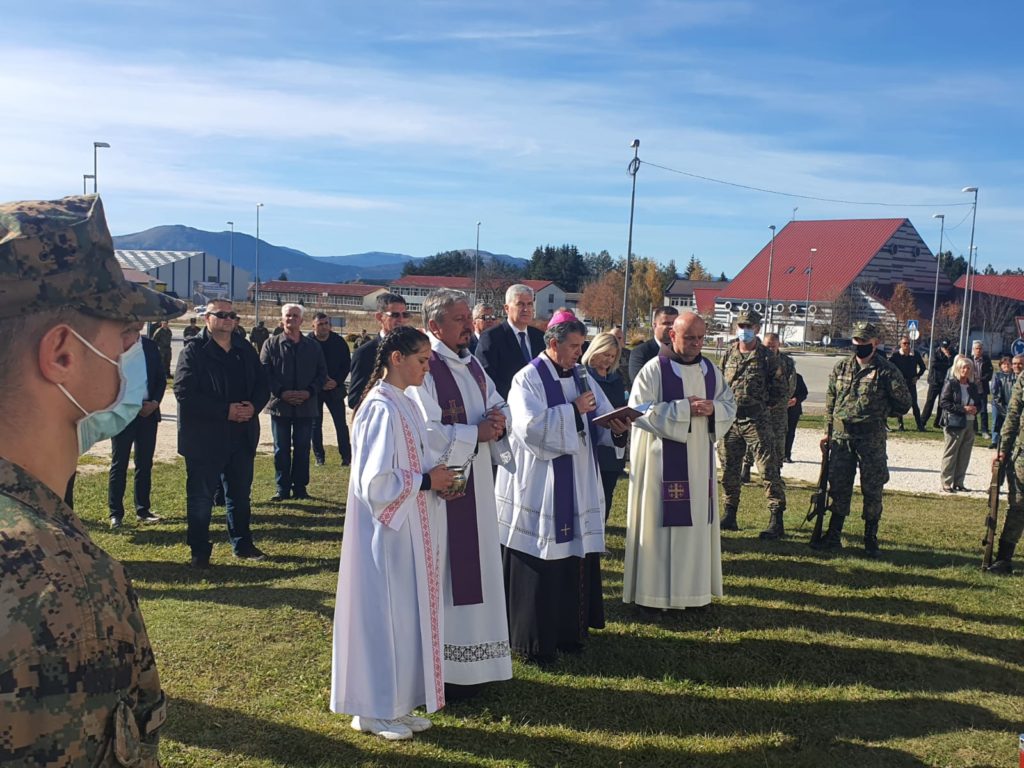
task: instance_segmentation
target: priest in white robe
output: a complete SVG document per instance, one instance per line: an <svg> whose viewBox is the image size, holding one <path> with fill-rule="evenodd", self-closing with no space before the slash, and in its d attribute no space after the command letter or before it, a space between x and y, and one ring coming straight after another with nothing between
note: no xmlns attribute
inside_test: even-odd
<svg viewBox="0 0 1024 768"><path fill-rule="evenodd" d="M599 386L591 390L577 368L586 328L574 318L549 327L545 337L546 349L514 376L509 396L511 445L517 470L514 474L498 469L497 494L499 535L504 546L503 559L511 649L540 664L554 660L559 651L580 652L590 629L605 626L598 555L604 552L604 499L594 449L595 443L625 447L629 421L614 420L607 429L593 425L592 418L613 410Z"/></svg>
<svg viewBox="0 0 1024 768"><path fill-rule="evenodd" d="M676 320L670 333L671 344L641 369L631 388L630 405L654 403L642 416L633 422L624 566L623 601L654 609L680 609L707 605L722 594L722 578L718 496L714 443L726 434L736 416L734 395L715 365L701 355L706 323L695 312L682 312Z"/></svg>
<svg viewBox="0 0 1024 768"><path fill-rule="evenodd" d="M450 488L454 473L437 463L419 407L404 391L422 382L431 350L426 336L414 328L399 328L380 341L387 374L377 386L380 371L375 371L353 423L353 456L335 607L330 710L354 715L351 727L393 740L410 738L412 734L430 727L430 721L411 712L422 705L430 713L444 706L443 663L444 612L439 579L440 537L444 534L442 502L436 492Z"/></svg>
<svg viewBox="0 0 1024 768"><path fill-rule="evenodd" d="M512 668L496 513L490 445L504 435L508 417L508 407L477 359L467 351L472 332L472 316L467 297L460 291L442 289L429 294L423 301L424 322L431 337L432 352L429 371L422 385L407 392L418 403L431 434L439 436L443 459L449 467L465 467L468 474L465 494L445 501L447 530L439 563L445 615L444 676L448 701L473 695L481 683L512 678Z"/></svg>

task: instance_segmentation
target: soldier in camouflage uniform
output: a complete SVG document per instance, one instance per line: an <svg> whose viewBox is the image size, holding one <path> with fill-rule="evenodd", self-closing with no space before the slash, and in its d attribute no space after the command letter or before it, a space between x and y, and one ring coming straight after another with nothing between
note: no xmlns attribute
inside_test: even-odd
<svg viewBox="0 0 1024 768"><path fill-rule="evenodd" d="M1024 375L1019 375L1013 388L999 439L1000 451L997 458L1001 461L1010 461L1007 471L1007 480L1013 491L1011 495L1012 503L1008 508L999 542L996 558L989 569L989 573L1008 574L1013 573L1012 556L1024 530L1024 446L1021 441L1021 426L1024 415Z"/></svg>
<svg viewBox="0 0 1024 768"><path fill-rule="evenodd" d="M866 555L878 558L877 530L882 510L882 490L889 477L886 449L886 421L888 417L905 414L911 408L911 399L904 377L894 365L878 351L879 331L872 322L857 322L852 329L853 353L836 364L831 374L826 397L826 416L833 428L829 477L829 489L832 512L827 533L820 541L811 545L818 549L842 549L841 532L846 518L850 511L854 477L859 467L865 526L864 541Z"/></svg>
<svg viewBox="0 0 1024 768"><path fill-rule="evenodd" d="M111 414L130 419L138 411L145 388L145 369L138 366L140 348L125 343L129 334L137 337L139 323L179 316L186 309L182 303L124 280L98 196L77 196L58 200L0 204L0 543L0 764L8 768L67 766L158 768L158 733L167 713L153 654L136 596L124 567L94 544L79 517L60 499L80 453L118 427Z"/></svg>
<svg viewBox="0 0 1024 768"><path fill-rule="evenodd" d="M764 344L772 353L778 356L778 362L783 372L783 376L787 383L787 392L785 400L769 408L769 419L775 443L775 449L780 457L786 457L785 443L788 426L788 412L789 402L794 396L797 382L795 364L792 358L789 354L781 352L780 338L778 334L773 332L765 335ZM741 478L744 483L751 481L750 471L755 461L754 453L752 447L748 445L744 460Z"/></svg>
<svg viewBox="0 0 1024 768"><path fill-rule="evenodd" d="M172 332L166 320L153 332L151 338L157 344L160 354L161 361L167 377L171 377L171 368L172 352L171 348L173 336Z"/></svg>
<svg viewBox="0 0 1024 768"><path fill-rule="evenodd" d="M779 404L786 405L787 383L777 358L756 337L762 319L756 311L744 310L737 315L738 340L731 343L723 357L721 365L726 382L734 392L737 405L737 419L720 443L720 460L723 467L722 485L725 495L725 512L721 521L722 530L738 530L736 517L742 484L740 475L743 458L748 446L752 448L768 501L770 520L768 526L759 536L765 539L776 539L784 536L783 515L786 505L785 488L780 472L782 454L776 451L768 409Z"/></svg>

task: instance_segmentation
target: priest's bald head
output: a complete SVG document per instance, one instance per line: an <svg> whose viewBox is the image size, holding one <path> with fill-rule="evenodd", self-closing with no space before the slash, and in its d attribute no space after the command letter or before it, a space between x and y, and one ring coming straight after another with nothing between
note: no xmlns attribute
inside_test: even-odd
<svg viewBox="0 0 1024 768"><path fill-rule="evenodd" d="M670 331L670 342L673 349L686 362L690 362L697 358L701 352L706 331L706 322L697 314L690 311L684 311L676 318Z"/></svg>
<svg viewBox="0 0 1024 768"><path fill-rule="evenodd" d="M423 318L425 328L435 337L451 350L459 354L468 347L473 332L472 315L466 294L460 291L449 289L438 289L427 295L423 303Z"/></svg>

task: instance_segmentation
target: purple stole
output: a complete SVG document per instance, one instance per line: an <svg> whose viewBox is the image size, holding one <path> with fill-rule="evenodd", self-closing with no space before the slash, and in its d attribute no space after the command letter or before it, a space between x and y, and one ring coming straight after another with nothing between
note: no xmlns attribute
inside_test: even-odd
<svg viewBox="0 0 1024 768"><path fill-rule="evenodd" d="M575 495L573 471L573 456L564 453L552 460L554 479L554 516L556 532L555 543L565 543L573 540L575 531ZM559 381L552 376L542 357L538 356L529 363L537 370L543 383L547 405L551 407L566 404L564 392ZM581 385L574 369L573 378L578 390ZM591 443L594 443L594 433L591 427ZM587 414L589 423L593 414Z"/></svg>
<svg viewBox="0 0 1024 768"><path fill-rule="evenodd" d="M688 444L662 438L662 493L663 527L692 526L691 501L688 464ZM676 375L672 368L670 358L663 354L659 356L663 402L686 399L682 379ZM709 442L709 452L710 466L708 488L708 523L713 522L713 450ZM706 393L704 399L713 399L716 385L714 367L709 363L704 375Z"/></svg>
<svg viewBox="0 0 1024 768"><path fill-rule="evenodd" d="M453 599L454 605L472 605L483 603L481 571L475 493L474 472L470 471L464 496L447 500L447 532ZM438 403L442 410L442 424L447 425L468 423L462 394L447 364L436 352L432 352L428 364L435 386ZM487 402L486 380L482 369L475 359L471 359L467 367L480 388L485 410Z"/></svg>

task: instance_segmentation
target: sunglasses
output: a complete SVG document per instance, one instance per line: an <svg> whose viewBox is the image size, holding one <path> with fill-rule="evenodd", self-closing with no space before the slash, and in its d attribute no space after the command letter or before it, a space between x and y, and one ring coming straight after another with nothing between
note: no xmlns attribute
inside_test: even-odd
<svg viewBox="0 0 1024 768"><path fill-rule="evenodd" d="M386 312L382 313L384 317L387 317L393 319L400 319L398 318L407 319L413 317L413 312L409 311L404 311L400 312L394 311L392 312Z"/></svg>
<svg viewBox="0 0 1024 768"><path fill-rule="evenodd" d="M497 317L493 315L483 315L478 317L474 319L488 321L493 321L497 319Z"/></svg>
<svg viewBox="0 0 1024 768"><path fill-rule="evenodd" d="M236 320L240 317L237 313L233 312L219 311L214 312L208 312L206 316L213 316L217 318L222 320L227 319Z"/></svg>

